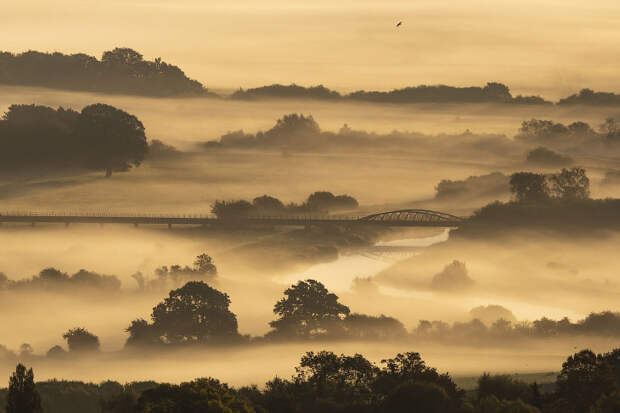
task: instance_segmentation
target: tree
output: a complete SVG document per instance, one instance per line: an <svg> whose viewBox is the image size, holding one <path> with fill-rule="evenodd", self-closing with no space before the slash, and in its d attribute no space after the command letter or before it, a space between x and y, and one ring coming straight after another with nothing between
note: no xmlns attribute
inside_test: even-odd
<svg viewBox="0 0 620 413"><path fill-rule="evenodd" d="M280 317L268 324L275 329L275 333L280 334L307 338L316 335L341 332L343 318L350 313L350 308L338 302L338 296L329 292L323 284L315 280L309 279L305 281L300 281L283 292L285 296L276 303L273 312Z"/></svg>
<svg viewBox="0 0 620 413"><path fill-rule="evenodd" d="M550 179L552 186L551 190L555 197L565 200L580 200L587 199L590 194L589 186L590 184L589 178L587 177L585 169L577 167L569 169L563 168L560 173L551 175Z"/></svg>
<svg viewBox="0 0 620 413"><path fill-rule="evenodd" d="M361 314L349 314L344 320L344 324L347 336L360 339L397 339L407 337L407 331L402 323L397 319L383 315L377 317Z"/></svg>
<svg viewBox="0 0 620 413"><path fill-rule="evenodd" d="M217 269L213 261L212 257L211 257L205 253L197 256L193 264L196 271L206 274L213 275L217 275Z"/></svg>
<svg viewBox="0 0 620 413"><path fill-rule="evenodd" d="M111 51L107 51L103 53L101 61L105 64L115 65L120 66L130 66L135 65L143 61L143 56L139 53L129 48L116 48Z"/></svg>
<svg viewBox="0 0 620 413"><path fill-rule="evenodd" d="M79 133L82 145L87 149L88 157L86 166L92 169L102 169L106 171L106 177L110 177L113 171L127 171L133 166L139 166L143 160L148 150L148 146L144 126L136 117L121 110L105 104L94 104L84 108L79 117Z"/></svg>
<svg viewBox="0 0 620 413"><path fill-rule="evenodd" d="M284 204L278 199L267 195L262 195L264 196L254 198L252 204L261 214L270 213L281 213L285 208Z"/></svg>
<svg viewBox="0 0 620 413"><path fill-rule="evenodd" d="M348 195L341 195L335 196L333 193L325 191L319 191L312 194L307 198L306 205L311 211L331 211L349 209L354 209L359 206L358 201L354 198Z"/></svg>
<svg viewBox="0 0 620 413"><path fill-rule="evenodd" d="M238 396L226 385L214 379L205 378L179 384L181 385L162 384L152 389L144 391L138 400L138 411L145 413L186 413L190 412L213 413L254 413L254 409L248 405L247 401Z"/></svg>
<svg viewBox="0 0 620 413"><path fill-rule="evenodd" d="M25 365L18 364L15 372L10 376L7 398L6 413L42 413L41 399L35 385L33 370L31 369L26 370Z"/></svg>
<svg viewBox="0 0 620 413"><path fill-rule="evenodd" d="M437 383L447 391L450 395L462 397L463 393L457 387L448 374L439 374L435 368L428 367L417 352L398 353L394 358L382 360L381 363L385 365L382 369L381 373L382 379L382 384L385 388L392 387L391 384L398 380L404 380L425 381Z"/></svg>
<svg viewBox="0 0 620 413"><path fill-rule="evenodd" d="M204 342L225 341L239 338L237 320L236 315L229 310L230 300L228 295L217 290L200 281L191 281L181 288L171 291L168 298L153 308L152 317L154 327L168 343Z"/></svg>
<svg viewBox="0 0 620 413"><path fill-rule="evenodd" d="M440 386L434 383L410 381L407 381L397 386L392 392L387 395L383 404L384 411L391 413L443 413L455 410L450 408L453 403L446 391Z"/></svg>
<svg viewBox="0 0 620 413"><path fill-rule="evenodd" d="M515 196L518 202L537 202L549 199L550 195L546 177L542 174L527 172L519 172L511 175L510 180L510 187L511 191Z"/></svg>
<svg viewBox="0 0 620 413"><path fill-rule="evenodd" d="M585 411L597 401L602 395L609 394L617 390L620 373L620 348L603 355L595 353L589 350L583 350L571 356L563 363L561 371L557 378L558 395L567 401L579 411Z"/></svg>
<svg viewBox="0 0 620 413"><path fill-rule="evenodd" d="M378 368L358 353L353 356L337 355L332 352L322 351L317 353L307 352L301 359L300 366L295 368L297 374L294 378L294 382L299 385L306 385L311 389L312 393L316 398L341 404L352 404L362 408L371 404L374 396L372 389Z"/></svg>
<svg viewBox="0 0 620 413"><path fill-rule="evenodd" d="M541 146L540 146L526 153L526 160L528 163L541 165L542 166L564 166L569 165L573 163L573 159L571 157L560 154L549 149Z"/></svg>
<svg viewBox="0 0 620 413"><path fill-rule="evenodd" d="M434 276L431 282L431 287L434 289L448 291L460 291L464 289L469 288L475 283L469 276L465 263L455 260L450 264L449 264L439 273Z"/></svg>
<svg viewBox="0 0 620 413"><path fill-rule="evenodd" d="M87 330L80 327L68 330L62 337L67 340L68 347L70 352L80 353L95 352L99 350L100 345L98 337Z"/></svg>
<svg viewBox="0 0 620 413"><path fill-rule="evenodd" d="M600 132L604 134L609 140L617 140L620 135L620 127L615 119L609 116L605 121L600 127Z"/></svg>
<svg viewBox="0 0 620 413"><path fill-rule="evenodd" d="M157 330L153 324L149 324L145 319L136 319L131 322L130 326L125 329L130 335L126 342L126 346L131 347L139 347L163 344L161 337L161 332Z"/></svg>
<svg viewBox="0 0 620 413"><path fill-rule="evenodd" d="M245 200L231 201L220 201L216 200L212 207L211 212L216 215L218 219L226 219L245 218L254 214L255 212L255 207L251 204Z"/></svg>

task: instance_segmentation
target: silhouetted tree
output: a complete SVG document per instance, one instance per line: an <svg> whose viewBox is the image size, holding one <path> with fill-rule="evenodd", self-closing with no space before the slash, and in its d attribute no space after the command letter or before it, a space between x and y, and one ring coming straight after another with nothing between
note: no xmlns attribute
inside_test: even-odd
<svg viewBox="0 0 620 413"><path fill-rule="evenodd" d="M576 167L569 169L563 168L561 172L550 176L551 186L551 192L558 198L565 200L580 200L587 199L590 193L589 188L590 183L586 173L585 169Z"/></svg>
<svg viewBox="0 0 620 413"><path fill-rule="evenodd" d="M303 143L307 140L320 135L320 129L318 124L311 115L307 116L300 114L293 113L285 116L278 120L275 126L263 134L257 136L257 140L272 145L289 145L295 142Z"/></svg>
<svg viewBox="0 0 620 413"><path fill-rule="evenodd" d="M596 354L589 350L583 350L571 356L563 363L561 371L557 379L557 390L558 396L566 400L574 407L577 412L585 412L599 400L604 395L611 395L618 390L618 383L620 383L620 349L616 349L608 353L602 354Z"/></svg>
<svg viewBox="0 0 620 413"><path fill-rule="evenodd" d="M515 196L518 202L523 202L542 201L546 200L550 197L550 193L545 175L528 172L519 172L511 175L510 182L510 187L511 191Z"/></svg>
<svg viewBox="0 0 620 413"><path fill-rule="evenodd" d="M464 392L457 387L448 374L440 374L433 368L426 366L419 353L408 352L403 354L398 354L393 358L380 361L385 365L381 370L378 376L374 387L377 392L387 395L385 403L388 409L392 408L396 412L403 412L408 401L412 412L425 412L424 407L433 412L457 412L464 397Z"/></svg>
<svg viewBox="0 0 620 413"><path fill-rule="evenodd" d="M7 398L6 413L42 413L41 399L34 382L34 375L32 369L26 370L26 367L21 364L17 364L16 371L10 376Z"/></svg>
<svg viewBox="0 0 620 413"><path fill-rule="evenodd" d="M51 358L55 358L59 359L64 357L68 354L67 353L61 346L57 345L55 345L48 350L46 354L46 357Z"/></svg>
<svg viewBox="0 0 620 413"><path fill-rule="evenodd" d="M477 396L479 400L489 396L494 396L501 400L521 400L527 403L530 403L534 401L534 396L533 388L526 383L515 379L507 375L491 375L485 372L478 380Z"/></svg>
<svg viewBox="0 0 620 413"><path fill-rule="evenodd" d="M266 195L262 195L264 196L254 198L252 205L255 207L259 214L272 213L282 213L285 208L283 203L279 199Z"/></svg>
<svg viewBox="0 0 620 413"><path fill-rule="evenodd" d="M98 337L82 327L68 330L67 332L63 334L63 337L67 342L70 352L80 353L95 352L99 350L100 345Z"/></svg>
<svg viewBox="0 0 620 413"><path fill-rule="evenodd" d="M558 101L558 105L576 105L576 104L600 106L605 105L616 105L620 104L620 96L613 93L605 92L596 92L590 89L584 88L577 94L571 95Z"/></svg>
<svg viewBox="0 0 620 413"><path fill-rule="evenodd" d="M407 331L402 323L397 319L383 315L378 317L361 314L349 314L344 320L344 325L347 337L362 339L397 339L407 337Z"/></svg>
<svg viewBox="0 0 620 413"><path fill-rule="evenodd" d="M213 261L212 257L204 253L197 256L194 262L194 268L198 271L205 274L212 275L217 275L217 269Z"/></svg>
<svg viewBox="0 0 620 413"><path fill-rule="evenodd" d="M526 153L526 160L528 163L535 164L548 167L555 166L562 166L569 165L574 162L571 157L562 155L544 147L538 147Z"/></svg>
<svg viewBox="0 0 620 413"><path fill-rule="evenodd" d="M88 149L88 167L94 169L102 169L106 171L106 176L110 177L113 171L125 171L134 166L139 166L144 159L148 149L144 126L136 117L121 110L105 104L94 104L84 108L80 114L78 127L82 142Z"/></svg>
<svg viewBox="0 0 620 413"><path fill-rule="evenodd" d="M436 192L435 199L452 199L470 197L468 198L491 196L496 196L502 193L507 193L509 189L509 178L501 172L494 172L490 174L478 176L471 176L464 180L441 180L435 188Z"/></svg>
<svg viewBox="0 0 620 413"><path fill-rule="evenodd" d="M143 392L138 401L138 411L144 413L184 413L193 412L216 413L254 413L254 409L248 405L247 401L237 395L226 385L214 379L198 379L191 382L186 382L179 385L163 384Z"/></svg>
<svg viewBox="0 0 620 413"><path fill-rule="evenodd" d="M332 211L339 210L354 209L358 207L358 203L356 199L347 195L342 195L336 196L332 193L327 191L317 191L307 197L306 206L312 211Z"/></svg>
<svg viewBox="0 0 620 413"><path fill-rule="evenodd" d="M81 113L61 108L56 110L48 107L31 105L11 105L0 121L0 168L61 169L104 169L109 176L113 170L126 171L133 165L138 166L143 159L148 149L143 125L136 117L111 106L100 104L84 107Z"/></svg>
<svg viewBox="0 0 620 413"><path fill-rule="evenodd" d="M171 291L168 298L153 308L152 318L154 327L168 343L203 342L229 341L239 338L236 315L229 310L230 300L228 295L217 290L200 281L193 281L178 289Z"/></svg>
<svg viewBox="0 0 620 413"><path fill-rule="evenodd" d="M475 283L469 276L465 263L455 260L450 264L449 264L439 273L434 276L431 282L431 287L438 290L450 291L448 290L459 291L463 289L469 288Z"/></svg>
<svg viewBox="0 0 620 413"><path fill-rule="evenodd" d="M276 303L273 311L279 318L269 323L275 330L274 334L296 337L309 337L322 334L341 333L342 329L342 319L351 312L348 307L338 302L338 296L329 292L323 284L315 280L309 279L305 281L300 281L283 292L285 297Z"/></svg>
<svg viewBox="0 0 620 413"><path fill-rule="evenodd" d="M130 326L125 329L130 335L126 342L126 347L140 347L164 344L161 337L162 333L153 324L149 324L145 319L136 319L131 322Z"/></svg>
<svg viewBox="0 0 620 413"><path fill-rule="evenodd" d="M252 204L244 200L234 201L218 201L216 200L212 207L211 212L215 215L220 219L224 219L245 218L254 214L256 211Z"/></svg>

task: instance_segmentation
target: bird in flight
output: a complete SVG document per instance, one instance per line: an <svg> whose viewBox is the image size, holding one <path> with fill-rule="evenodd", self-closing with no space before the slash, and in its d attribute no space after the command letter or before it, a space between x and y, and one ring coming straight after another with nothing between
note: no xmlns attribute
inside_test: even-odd
<svg viewBox="0 0 620 413"><path fill-rule="evenodd" d="M403 22L401 21L399 21L396 25L396 27L398 27L402 26Z"/></svg>

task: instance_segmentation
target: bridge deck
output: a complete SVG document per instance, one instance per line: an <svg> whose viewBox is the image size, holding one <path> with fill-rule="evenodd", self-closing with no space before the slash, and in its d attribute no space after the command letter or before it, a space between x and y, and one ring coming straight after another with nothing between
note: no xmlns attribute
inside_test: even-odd
<svg viewBox="0 0 620 413"><path fill-rule="evenodd" d="M384 220L365 220L359 217L335 217L297 216L267 217L256 217L233 219L219 219L212 216L187 215L167 216L144 216L93 214L32 214L0 214L0 223L24 223L33 224L37 223L92 224L121 224L146 225L150 224L157 225L199 225L203 226L220 225L264 225L287 226L326 225L373 225L393 227L457 227L462 221L444 221L400 220L396 219Z"/></svg>

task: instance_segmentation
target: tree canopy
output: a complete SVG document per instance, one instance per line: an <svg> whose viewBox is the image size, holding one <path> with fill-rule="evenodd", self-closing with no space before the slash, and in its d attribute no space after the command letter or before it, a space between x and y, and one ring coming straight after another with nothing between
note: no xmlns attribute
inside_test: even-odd
<svg viewBox="0 0 620 413"><path fill-rule="evenodd" d="M237 328L237 316L229 310L230 300L228 295L213 288L201 281L190 281L180 288L170 291L169 297L153 308L151 324L141 319L136 320L126 329L130 334L128 345L136 345L162 343L172 344L195 343L218 343L234 341L240 338Z"/></svg>
<svg viewBox="0 0 620 413"><path fill-rule="evenodd" d="M86 353L99 351L100 343L98 337L84 328L79 327L68 330L62 337L67 340L69 351L75 353Z"/></svg>
<svg viewBox="0 0 620 413"><path fill-rule="evenodd" d="M23 364L18 364L15 372L10 376L8 392L6 399L6 413L42 413L41 399L35 385L33 370L27 369Z"/></svg>
<svg viewBox="0 0 620 413"><path fill-rule="evenodd" d="M135 166L139 166L144 159L148 150L147 140L143 124L134 116L124 111L108 105L95 104L84 107L80 113L69 109L30 105L11 105L0 121L0 168L56 169L79 169L104 170L109 177L113 171L126 171Z"/></svg>
<svg viewBox="0 0 620 413"><path fill-rule="evenodd" d="M269 323L275 334L293 337L310 337L314 335L333 334L341 333L341 320L351 312L348 307L338 302L338 296L329 292L323 284L315 280L310 279L301 281L284 291L285 297L276 303L273 311L279 318Z"/></svg>

